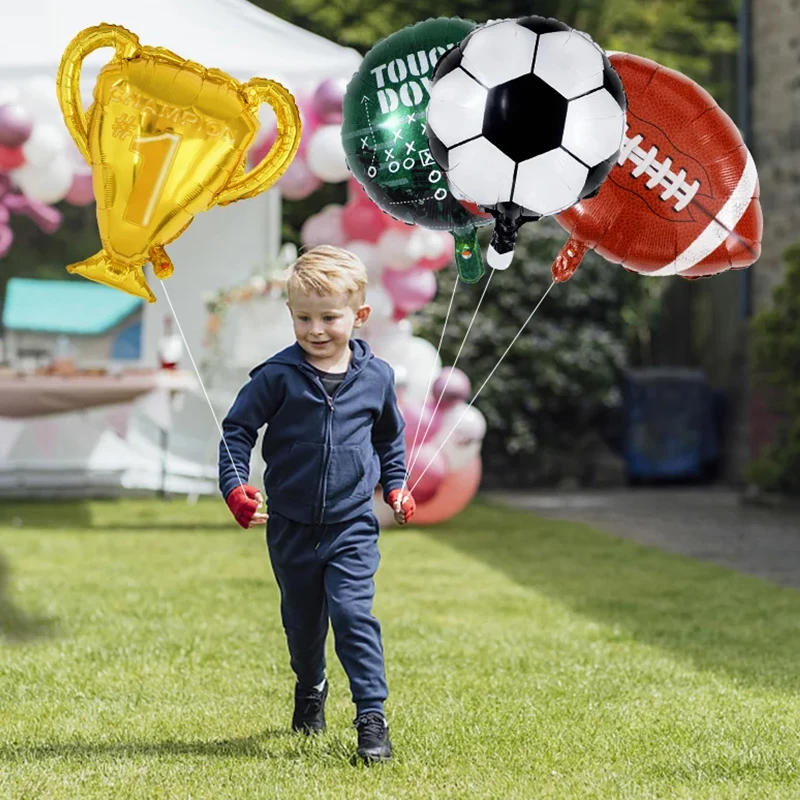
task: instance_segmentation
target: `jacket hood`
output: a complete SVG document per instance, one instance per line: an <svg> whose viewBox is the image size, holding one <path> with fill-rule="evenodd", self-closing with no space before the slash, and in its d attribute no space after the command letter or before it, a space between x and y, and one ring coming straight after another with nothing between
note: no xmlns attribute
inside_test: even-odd
<svg viewBox="0 0 800 800"><path fill-rule="evenodd" d="M289 346L253 368L249 374L252 377L268 364L283 364L309 368L305 352L299 344L296 342ZM374 356L368 343L361 339L350 339L349 346L353 355L351 365L354 370L361 370Z"/></svg>

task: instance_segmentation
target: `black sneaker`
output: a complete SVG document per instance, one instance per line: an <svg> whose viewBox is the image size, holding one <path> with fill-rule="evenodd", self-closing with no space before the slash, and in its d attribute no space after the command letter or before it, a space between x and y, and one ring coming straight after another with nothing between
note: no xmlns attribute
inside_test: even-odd
<svg viewBox="0 0 800 800"><path fill-rule="evenodd" d="M356 718L354 724L358 733L358 740L357 755L366 762L386 761L392 759L392 748L389 736L388 724L383 714L376 712L368 712Z"/></svg>
<svg viewBox="0 0 800 800"><path fill-rule="evenodd" d="M326 680L322 692L314 688L306 688L296 685L295 690L295 704L292 722L292 730L308 734L326 731L326 724L324 711L328 690L328 681Z"/></svg>

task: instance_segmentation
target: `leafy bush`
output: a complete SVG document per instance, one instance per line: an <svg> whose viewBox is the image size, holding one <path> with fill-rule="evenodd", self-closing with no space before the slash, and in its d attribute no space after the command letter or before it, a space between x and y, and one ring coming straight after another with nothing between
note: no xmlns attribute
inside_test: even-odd
<svg viewBox="0 0 800 800"><path fill-rule="evenodd" d="M782 418L775 440L751 466L750 477L756 485L765 490L796 495L800 493L800 243L787 250L785 257L787 268L784 280L773 292L774 306L757 314L752 323L752 352L755 371L759 381L773 390L773 406Z"/></svg>
<svg viewBox="0 0 800 800"><path fill-rule="evenodd" d="M487 418L488 428L483 453L487 485L521 486L552 482L565 477L584 478L588 455L601 439L613 436L613 423L620 404L619 377L656 311L663 282L630 273L590 252L569 283L555 285L475 402ZM508 270L494 274L457 365L469 375L476 393L551 282L551 265L567 235L554 221L545 219L522 228L514 260ZM476 285L459 284L442 346L443 364L452 365L485 285L486 278ZM439 293L417 319L417 333L438 344L457 273L453 266L439 273Z"/></svg>

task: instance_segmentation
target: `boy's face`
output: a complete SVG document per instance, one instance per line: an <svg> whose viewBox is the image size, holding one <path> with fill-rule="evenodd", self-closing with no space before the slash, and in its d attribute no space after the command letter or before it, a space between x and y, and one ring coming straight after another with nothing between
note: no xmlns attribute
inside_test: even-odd
<svg viewBox="0 0 800 800"><path fill-rule="evenodd" d="M294 332L298 342L305 352L317 360L330 360L341 356L348 348L353 329L361 327L367 321L371 308L366 305L354 307L348 294L344 293L322 296L315 293L308 295L298 293L289 297L287 304L293 320Z"/></svg>

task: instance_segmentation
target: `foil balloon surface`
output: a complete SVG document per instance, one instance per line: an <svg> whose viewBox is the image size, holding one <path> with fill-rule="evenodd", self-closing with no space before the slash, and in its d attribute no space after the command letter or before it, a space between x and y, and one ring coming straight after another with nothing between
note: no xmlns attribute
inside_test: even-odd
<svg viewBox="0 0 800 800"><path fill-rule="evenodd" d="M156 276L163 279L172 274L173 264L163 248L186 230L197 213L257 195L271 187L284 173L297 151L301 133L299 112L291 94L278 83L261 77L242 83L223 72L188 61L163 48L141 46L137 36L122 27L104 24L82 31L66 48L57 75L57 94L66 125L91 169L102 250L84 261L66 267L68 271L154 302L155 298L144 275L144 266L151 261ZM246 154L259 128L258 107L269 102L278 120L278 133L274 145L256 166L245 173ZM90 109L84 113L80 93L81 65L87 54L104 47L114 48L116 56L99 72Z"/></svg>

